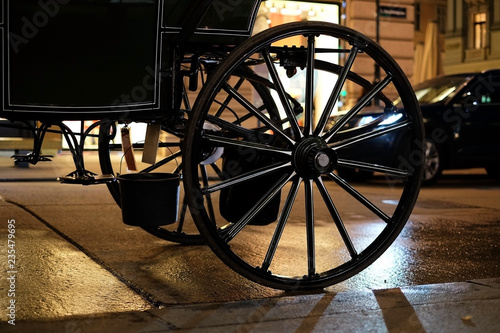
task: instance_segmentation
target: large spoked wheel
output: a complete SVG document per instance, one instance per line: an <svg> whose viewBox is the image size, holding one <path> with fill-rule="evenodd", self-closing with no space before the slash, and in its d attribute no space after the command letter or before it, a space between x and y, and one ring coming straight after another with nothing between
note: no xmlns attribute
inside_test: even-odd
<svg viewBox="0 0 500 333"><path fill-rule="evenodd" d="M183 147L184 179L188 204L196 224L214 252L232 269L255 282L277 289L294 290L326 287L351 277L372 264L391 244L403 228L411 213L420 189L424 159L424 135L420 110L408 80L398 65L379 45L349 28L322 22L302 22L279 26L256 35L231 53L205 85L195 103ZM270 80L268 87L278 107L277 114L257 107L252 100L252 96L236 90L234 74L244 64L254 69L262 81ZM208 184L199 172L198 165L205 155L214 150L224 151L217 163L222 172L218 177L209 177ZM371 185L353 184L337 175L336 167L374 173L375 181ZM380 67L381 81L372 84L372 74L364 75L364 69ZM396 106L392 101L398 98L400 102ZM344 112L337 112L342 103Z"/></svg>

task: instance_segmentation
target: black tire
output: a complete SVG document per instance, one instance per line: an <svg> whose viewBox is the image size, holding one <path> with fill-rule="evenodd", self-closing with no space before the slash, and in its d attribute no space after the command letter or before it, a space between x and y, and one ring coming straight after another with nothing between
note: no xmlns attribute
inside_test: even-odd
<svg viewBox="0 0 500 333"><path fill-rule="evenodd" d="M295 290L327 287L355 275L370 265L391 245L402 229L411 213L420 189L424 160L402 169L355 160L342 160L336 154L345 147L360 141L368 141L383 134L376 125L347 129L345 123L375 97L385 102L388 110L395 110L384 92L396 91L403 102L403 121L385 128L385 133L402 130L408 132L406 136L411 152L423 157L424 130L419 107L410 84L402 70L380 46L364 36L346 27L322 22L298 22L276 27L256 35L232 52L213 74L198 96L184 141L183 154L186 195L193 218L212 249L229 267L251 280L273 288ZM316 72L308 69L313 67L322 73L336 75L341 89L346 80L368 89L361 103L331 128L325 129L331 109L322 113L318 120L313 118L313 100ZM277 115L270 111L256 109L248 98L234 92L232 74L243 64L264 64L273 83L270 88L278 97L274 99L284 110ZM357 168L386 175L388 179L403 179L399 188L391 181L386 182L390 191L382 191L394 206L388 207L369 193L356 189L334 172L336 166ZM234 171L225 173L223 180L204 184L198 172L199 157L216 148L225 150L219 164ZM321 52L351 52L345 66L325 65L331 60L315 60L314 46L319 35L328 35L339 39L344 49L328 45ZM334 203L342 197L360 206L381 229L367 242L349 210ZM304 77L306 95L303 109L294 108L290 102L291 93L282 87L283 77L277 72L281 64L287 66L286 75ZM383 79L380 84L374 85L353 70L348 63L361 51L380 66ZM248 117L243 123L226 111L237 110ZM340 90L332 85L329 89L333 102L337 103ZM212 123L215 118L218 123L218 130L207 129L206 123ZM314 218L324 211L328 212L327 222ZM304 202L295 199L302 186L304 190ZM303 125L299 125L296 112L301 112L304 119ZM210 212L218 200L220 212ZM308 40L305 48L298 44L303 38ZM235 161L232 168L227 167L228 161Z"/></svg>

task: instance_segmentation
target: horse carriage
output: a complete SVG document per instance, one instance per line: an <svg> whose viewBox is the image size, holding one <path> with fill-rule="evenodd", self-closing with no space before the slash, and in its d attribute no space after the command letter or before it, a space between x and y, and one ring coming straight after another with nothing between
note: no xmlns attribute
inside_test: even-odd
<svg viewBox="0 0 500 333"><path fill-rule="evenodd" d="M251 34L262 1L256 0L200 0L194 1L142 0L0 0L1 75L0 116L8 120L5 126L28 128L35 139L32 153L14 156L16 160L36 164L51 159L42 153L44 138L50 132L62 134L75 161L75 172L59 177L62 183L90 185L104 184L123 211L124 221L166 240L184 244L207 244L226 265L252 281L277 289L297 290L327 287L355 275L373 263L392 244L405 225L416 202L421 183L424 134L419 107L407 77L390 55L371 39L345 26L318 21L292 22ZM383 143L385 134L397 132L406 149L394 153L394 163L384 166L361 155L344 155L343 148L372 142ZM97 142L100 172L86 170L84 152L89 138ZM340 171L377 173L379 181L367 187L352 181ZM372 80L365 64L378 68L381 80ZM340 102L346 92L361 92L348 103ZM378 108L378 116L363 117L364 110ZM142 136L134 138L133 126L143 126ZM79 131L67 125L67 121L80 122Z"/></svg>

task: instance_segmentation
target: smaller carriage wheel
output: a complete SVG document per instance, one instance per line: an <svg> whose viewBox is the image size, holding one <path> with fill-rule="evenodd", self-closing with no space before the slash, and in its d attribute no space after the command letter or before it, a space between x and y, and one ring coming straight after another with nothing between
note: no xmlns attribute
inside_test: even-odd
<svg viewBox="0 0 500 333"><path fill-rule="evenodd" d="M181 143L184 133L184 119L178 124L165 124L161 125L160 143L158 148L156 162L152 165L141 163L141 151L144 145L144 135L134 138L132 148L136 155L137 170L128 171L122 146L118 139L120 130L115 121L103 121L100 127L99 142L99 159L102 173L115 176L129 172L163 172L180 174L182 179L182 164ZM207 243L199 233L187 207L187 202L183 195L183 184L181 180L181 186L179 202L179 218L175 223L156 227L152 226L142 227L145 231L165 240L181 244L194 245ZM267 80L253 80L256 75L246 66L242 66L234 73L238 78L238 84L235 88L237 91L241 87L248 88L249 83L254 94L259 108L263 110L272 106L276 110L276 106L267 87L271 83ZM198 171L206 184L213 178L220 179L222 172L216 162L222 154L222 149L215 149L206 152L198 165ZM116 181L107 184L110 193L117 204L121 206L119 185ZM212 124L207 123L205 127L214 130L218 128L215 120ZM184 110L189 116L190 110ZM137 124L147 125L144 123L138 122ZM216 210L210 207L210 211ZM166 142L161 142L163 138Z"/></svg>
<svg viewBox="0 0 500 333"><path fill-rule="evenodd" d="M200 93L194 105L183 148L185 194L194 220L208 244L221 260L238 273L260 284L278 289L295 290L327 287L353 276L369 266L393 243L410 216L420 189L424 160L424 131L419 107L411 86L404 73L388 53L372 40L349 28L324 22L298 22L275 27L254 36L234 50L218 67ZM234 75L242 65L250 66L264 80L270 80L269 88L278 108L277 114L260 109L252 100L252 95L236 89ZM205 182L197 167L204 155L214 150L224 151L219 161L214 161L222 171L221 177ZM375 182L369 186L344 180L336 171L337 167L374 173ZM372 80L373 68L380 69L380 81ZM391 138L397 138L399 148L390 145Z"/></svg>

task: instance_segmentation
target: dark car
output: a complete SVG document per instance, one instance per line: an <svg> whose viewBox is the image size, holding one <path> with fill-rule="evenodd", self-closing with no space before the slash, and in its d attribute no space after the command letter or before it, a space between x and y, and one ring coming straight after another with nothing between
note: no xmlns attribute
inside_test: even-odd
<svg viewBox="0 0 500 333"><path fill-rule="evenodd" d="M489 70L478 73L469 73L439 76L415 86L414 91L421 107L426 133L425 171L424 184L432 184L438 179L443 169L476 168L485 168L489 176L500 179L500 70ZM341 152L348 157L364 155L368 162L391 166L395 166L402 161L397 160L398 153L406 148L400 146L400 136L404 134L400 131L395 131L364 143L354 145L348 149ZM360 112L353 120L359 124L376 118L381 112L380 108L369 107ZM371 175L365 171L338 169L339 174L345 177L361 179ZM385 126L392 122L400 121L396 115L378 126Z"/></svg>

